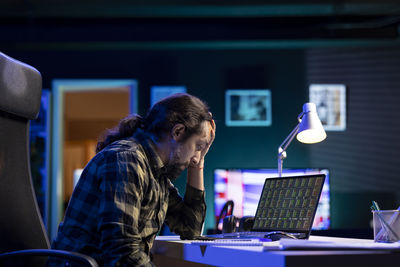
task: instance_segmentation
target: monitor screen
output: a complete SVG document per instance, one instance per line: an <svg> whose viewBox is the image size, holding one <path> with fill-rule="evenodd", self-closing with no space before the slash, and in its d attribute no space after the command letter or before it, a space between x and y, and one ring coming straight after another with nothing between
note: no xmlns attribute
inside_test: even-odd
<svg viewBox="0 0 400 267"><path fill-rule="evenodd" d="M214 204L215 218L217 219L224 205L228 200L232 200L234 203L233 215L237 217L250 216L254 216L256 212L261 192L266 178L278 177L277 169L214 169ZM326 179L322 191L312 228L314 230L330 229L330 200L329 177L329 171L326 169L287 169L283 171L282 176L296 176L308 174L326 174ZM222 230L222 224L221 222L218 229Z"/></svg>

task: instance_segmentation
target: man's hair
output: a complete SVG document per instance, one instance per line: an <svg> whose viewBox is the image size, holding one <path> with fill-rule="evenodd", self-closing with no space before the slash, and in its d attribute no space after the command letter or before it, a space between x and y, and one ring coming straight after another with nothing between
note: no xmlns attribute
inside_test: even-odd
<svg viewBox="0 0 400 267"><path fill-rule="evenodd" d="M180 123L185 126L185 135L183 141L192 135L201 132L201 124L205 121L212 121L212 116L206 103L194 96L183 93L178 93L162 99L153 106L144 118L136 114L130 115L120 121L119 125L115 128L107 131L105 136L99 141L96 147L96 153L100 151L105 147L115 141L121 139L131 136L135 133L138 128L142 129L146 132L150 133L160 139L170 132L175 124Z"/></svg>

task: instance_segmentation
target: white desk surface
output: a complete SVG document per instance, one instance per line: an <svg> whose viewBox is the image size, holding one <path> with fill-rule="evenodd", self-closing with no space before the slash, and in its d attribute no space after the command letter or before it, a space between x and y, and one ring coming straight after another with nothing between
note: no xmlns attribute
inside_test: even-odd
<svg viewBox="0 0 400 267"><path fill-rule="evenodd" d="M393 244L395 248L385 248L385 244L382 244L384 248L376 247L371 246L381 246L372 240L362 239L310 236L309 240L293 240L289 239L280 241L268 242L260 246L236 246L194 245L191 240L180 240L178 236L158 236L155 242L152 250L153 254L167 257L186 261L182 266L187 266L188 262L199 264L207 264L213 266L264 266L283 267L294 266L298 267L303 266L321 266L325 267L334 266L380 266L384 267L393 266L400 266L400 243ZM289 244L298 241L304 244L294 249L277 249L280 244L289 246L294 244ZM305 244L313 244L317 247L309 247L301 248ZM367 247L362 249L355 247L346 248L346 246L356 246ZM327 250L317 246L318 245L328 246Z"/></svg>

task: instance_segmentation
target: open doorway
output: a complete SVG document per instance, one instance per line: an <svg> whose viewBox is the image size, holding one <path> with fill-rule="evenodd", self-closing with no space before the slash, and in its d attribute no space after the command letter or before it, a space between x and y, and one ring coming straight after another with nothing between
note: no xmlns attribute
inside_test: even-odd
<svg viewBox="0 0 400 267"><path fill-rule="evenodd" d="M75 184L80 171L95 154L95 148L99 136L107 129L114 127L121 119L129 114L137 112L137 82L133 80L53 80L53 114L52 137L52 164L50 180L49 227L48 231L51 238L55 237L58 225L63 216L65 208L71 196Z"/></svg>

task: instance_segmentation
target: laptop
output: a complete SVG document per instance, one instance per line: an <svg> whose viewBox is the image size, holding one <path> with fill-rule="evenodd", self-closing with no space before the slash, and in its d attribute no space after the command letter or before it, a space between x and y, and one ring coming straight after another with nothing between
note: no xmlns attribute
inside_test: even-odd
<svg viewBox="0 0 400 267"><path fill-rule="evenodd" d="M324 183L325 179L325 174L317 174L315 175L289 176L285 177L267 178L264 183L263 189L258 204L252 227L249 232L238 232L210 235L206 237L219 239L234 238L232 239L255 238L268 238L274 241L282 237L286 237L300 239L308 239L311 232L313 222Z"/></svg>

